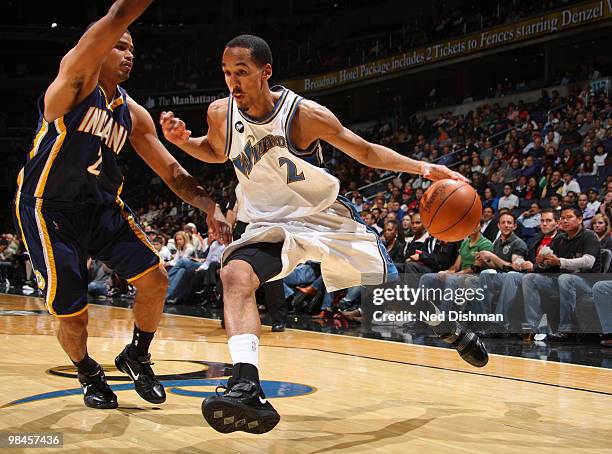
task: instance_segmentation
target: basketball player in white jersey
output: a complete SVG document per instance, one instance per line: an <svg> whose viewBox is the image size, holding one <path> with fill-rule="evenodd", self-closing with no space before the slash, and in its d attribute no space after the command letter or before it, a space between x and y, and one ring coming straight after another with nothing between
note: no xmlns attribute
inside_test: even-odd
<svg viewBox="0 0 612 454"><path fill-rule="evenodd" d="M242 35L229 41L223 53L222 67L231 96L211 103L207 113L208 134L194 139L183 122L170 112L163 112L160 120L165 138L198 160L214 163L232 162L241 187L244 210L251 223L242 237L227 247L223 255L221 277L224 290L225 323L233 369L224 394L206 399L202 405L203 416L213 428L224 433L240 430L252 433L265 433L278 423L280 416L265 398L259 384L258 355L260 320L255 301L255 291L264 282L283 278L299 264L311 260L319 261L326 288L330 291L360 285L376 285L397 276L397 271L375 233L366 226L348 200L338 196L340 182L317 164L321 159L319 140L324 140L366 166L394 171L418 174L432 180L451 178L465 181L464 177L443 166L416 161L383 146L370 143L343 126L328 109L279 86L270 88L268 82L272 75L272 56L269 46L263 39L250 35ZM489 358L483 345L473 332L448 322L440 337L456 347L462 357L471 364L481 368Z"/></svg>

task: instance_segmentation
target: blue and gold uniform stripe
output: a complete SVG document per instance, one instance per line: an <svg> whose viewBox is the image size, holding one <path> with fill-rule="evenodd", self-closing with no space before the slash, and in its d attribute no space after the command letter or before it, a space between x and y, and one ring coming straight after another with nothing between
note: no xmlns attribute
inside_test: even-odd
<svg viewBox="0 0 612 454"><path fill-rule="evenodd" d="M38 230L43 251L44 259L47 268L46 291L46 302L48 311L53 315L58 316L57 312L53 309L53 303L55 299L57 286L57 277L54 254L46 223L42 211L42 199L37 199L35 207L35 217Z"/></svg>
<svg viewBox="0 0 612 454"><path fill-rule="evenodd" d="M66 129L63 116L53 121L58 135L57 136L48 157L44 167L38 180L34 195L37 198L42 198L44 193L45 186L50 172L54 162L63 144L66 134Z"/></svg>
<svg viewBox="0 0 612 454"><path fill-rule="evenodd" d="M33 142L33 146L28 155L30 160L35 156L38 150L43 139L48 131L49 123L42 118L41 125L37 133Z"/></svg>
<svg viewBox="0 0 612 454"><path fill-rule="evenodd" d="M16 194L15 203L16 218L18 223L19 228L21 237L24 243L25 247L29 254L30 254L28 245L26 240L26 236L24 233L20 212L21 187L21 184L20 182L18 190ZM21 177L21 182L23 181L23 168L20 173ZM18 180L19 182L19 177Z"/></svg>
<svg viewBox="0 0 612 454"><path fill-rule="evenodd" d="M106 93L103 88L99 85L98 86L104 98L105 103L107 108L112 111L118 106L124 104L124 100L122 94L111 102L108 101L108 97Z"/></svg>
<svg viewBox="0 0 612 454"><path fill-rule="evenodd" d="M124 209L125 205L120 196L124 184L121 184L117 192L116 201L120 208L122 217L126 220L129 226L139 240L144 244L159 258L159 262L133 277L127 278L127 282L131 283L152 271L162 266L162 261L157 251L147 238L145 234L136 223L132 215Z"/></svg>

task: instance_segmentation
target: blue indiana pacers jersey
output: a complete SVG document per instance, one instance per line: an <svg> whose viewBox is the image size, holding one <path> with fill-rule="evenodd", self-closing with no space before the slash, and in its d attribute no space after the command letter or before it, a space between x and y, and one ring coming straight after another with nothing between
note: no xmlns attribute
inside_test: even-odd
<svg viewBox="0 0 612 454"><path fill-rule="evenodd" d="M19 191L30 196L56 203L103 203L109 201L109 194L113 201L122 187L123 177L116 159L130 134L132 124L125 90L118 86L117 98L110 103L99 84L94 91L69 112L52 122L47 122L44 118L44 94L38 101L39 118L37 130L26 159L26 163L19 175L18 180Z"/></svg>

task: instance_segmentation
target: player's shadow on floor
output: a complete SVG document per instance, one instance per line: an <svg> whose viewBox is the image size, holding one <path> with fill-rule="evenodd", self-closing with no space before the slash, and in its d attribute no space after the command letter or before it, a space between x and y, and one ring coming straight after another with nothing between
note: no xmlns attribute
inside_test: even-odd
<svg viewBox="0 0 612 454"><path fill-rule="evenodd" d="M504 446L518 450L557 449L561 446L571 451L576 451L586 448L596 450L606 450L609 433L605 428L586 428L571 424L569 420L564 424L554 421L547 421L537 410L540 404L529 402L503 402L508 408L501 417L477 416L480 412L476 409L467 409L451 404L438 404L430 402L410 402L412 406L420 404L426 413L418 417L390 423L379 429L365 432L332 431L334 427L350 427L351 419L362 426L378 426L386 421L382 418L362 419L354 420L355 412L353 408L336 412L336 417L319 417L295 415L285 417L284 419L307 426L312 421L324 421L324 429L315 428L307 430L302 426L295 432L325 432L320 436L295 438L283 440L317 446L317 443L337 442L339 438L358 438L334 444L311 452L318 453L341 450L353 452L378 448L399 443L403 444L409 442L410 437L435 443L439 440L440 431L446 431L448 437L444 443L460 443L466 445L478 445L478 450L485 452L494 452L496 448ZM435 428L436 438L431 434L419 432L416 436L409 433L437 420L441 425ZM525 431L538 434L537 440L530 438L524 438ZM581 437L577 439L572 434L581 433ZM590 445L585 446L585 439L590 440ZM348 413L346 417L338 417L344 412ZM332 421L336 422L335 426L329 426Z"/></svg>
<svg viewBox="0 0 612 454"><path fill-rule="evenodd" d="M318 415L314 416L292 415L283 416L283 421L301 424L312 422L324 422L325 429L306 429L303 425L296 432L328 432L324 435L320 436L285 439L285 441L303 442L309 445L320 443L337 442L339 438L358 438L338 443L312 452L319 453L344 449L352 451L371 449L370 444L376 444L376 448L396 443L405 443L409 433L422 427L441 417L466 412L466 410L451 404L440 406L431 402L402 401L394 400L392 401L384 401L374 405L347 408L330 412L327 416ZM351 426L351 420L358 422L360 426L373 427L385 422L381 417L363 418L355 420L356 415L374 412L395 407L413 407L417 406L427 408L426 413L418 417L392 422L377 430L362 432L334 431L326 428L339 428Z"/></svg>
<svg viewBox="0 0 612 454"><path fill-rule="evenodd" d="M82 440L86 435L88 440L103 439L123 436L129 426L130 415L135 414L141 415L146 411L159 411L153 408L127 407L120 407L116 410L98 410L88 408L82 405L69 404L57 411L48 413L36 419L27 422L19 426L13 426L2 429L9 432L22 433L45 432L61 432L64 436L64 440ZM104 418L90 427L83 429L74 426L74 422L63 424L62 420L67 417L73 417L84 412L89 414L83 418L91 416Z"/></svg>

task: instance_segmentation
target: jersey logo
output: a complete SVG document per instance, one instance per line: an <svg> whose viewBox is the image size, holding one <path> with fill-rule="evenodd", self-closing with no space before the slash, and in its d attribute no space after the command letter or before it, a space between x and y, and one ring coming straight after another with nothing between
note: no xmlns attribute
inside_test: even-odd
<svg viewBox="0 0 612 454"><path fill-rule="evenodd" d="M113 117L105 110L92 105L83 117L82 121L78 128L79 132L87 133L101 138L103 143L116 154L119 154L128 136L128 131L123 125L116 123Z"/></svg>
<svg viewBox="0 0 612 454"><path fill-rule="evenodd" d="M240 121L238 121L235 125L235 129L240 133L244 132L244 124Z"/></svg>
<svg viewBox="0 0 612 454"><path fill-rule="evenodd" d="M243 150L240 155L232 159L232 161L236 169L237 169L248 178L253 168L269 150L275 147L287 148L287 143L284 136L267 135L253 145L254 138L249 136Z"/></svg>

